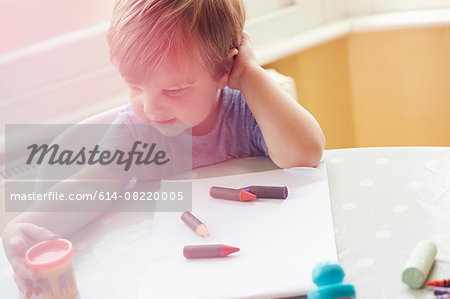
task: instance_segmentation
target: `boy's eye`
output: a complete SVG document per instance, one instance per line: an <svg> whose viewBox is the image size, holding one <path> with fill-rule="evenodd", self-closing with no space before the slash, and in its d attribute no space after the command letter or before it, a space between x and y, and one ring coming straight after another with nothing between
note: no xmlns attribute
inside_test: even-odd
<svg viewBox="0 0 450 299"><path fill-rule="evenodd" d="M169 89L163 90L163 93L169 96L179 96L183 94L187 89L188 88L180 88L178 89Z"/></svg>

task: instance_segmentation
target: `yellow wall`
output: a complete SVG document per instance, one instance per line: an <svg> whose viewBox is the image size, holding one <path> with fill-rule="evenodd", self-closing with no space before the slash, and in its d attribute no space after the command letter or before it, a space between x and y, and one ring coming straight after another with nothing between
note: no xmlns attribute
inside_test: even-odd
<svg viewBox="0 0 450 299"><path fill-rule="evenodd" d="M450 145L450 50L450 27L443 27L358 33L334 40L304 51L266 66L293 77L296 81L299 102L317 118L327 138L327 148L378 146L422 145Z"/></svg>

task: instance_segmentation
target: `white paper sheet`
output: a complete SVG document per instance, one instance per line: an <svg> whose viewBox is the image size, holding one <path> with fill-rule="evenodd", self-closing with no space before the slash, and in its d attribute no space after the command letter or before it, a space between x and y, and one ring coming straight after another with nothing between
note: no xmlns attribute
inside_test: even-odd
<svg viewBox="0 0 450 299"><path fill-rule="evenodd" d="M193 204L192 213L207 225L211 236L205 238L197 235L180 220L181 213L157 212L154 217L149 262L143 275L143 283L139 293L139 298L241 298L250 297L267 298L305 294L316 287L311 280L312 269L319 262L326 260L337 261L336 251L326 169L323 163L317 168L294 168L198 180L193 180ZM244 187L250 185L287 185L289 193L287 200L271 199L260 199L249 202L239 202L210 198L208 192L212 185L234 188ZM224 258L188 260L184 258L182 252L184 246L197 244L224 244L239 247L240 251Z"/></svg>

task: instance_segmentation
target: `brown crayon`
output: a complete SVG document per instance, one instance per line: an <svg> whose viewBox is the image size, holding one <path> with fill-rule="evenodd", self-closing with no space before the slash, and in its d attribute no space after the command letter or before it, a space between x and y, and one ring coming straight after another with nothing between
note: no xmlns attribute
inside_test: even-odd
<svg viewBox="0 0 450 299"><path fill-rule="evenodd" d="M261 186L251 185L253 186L243 187L245 188L240 188L240 190L244 190L253 194L257 196L257 198L265 198L282 199L286 199L288 195L288 190L286 186Z"/></svg>
<svg viewBox="0 0 450 299"><path fill-rule="evenodd" d="M210 196L216 198L231 200L238 201L248 201L256 199L256 195L253 194L244 190L243 190L228 188L214 186L210 188Z"/></svg>
<svg viewBox="0 0 450 299"><path fill-rule="evenodd" d="M209 245L192 245L184 246L183 253L184 257L189 258L206 258L223 257L227 256L232 253L236 252L240 250L239 248L227 245L221 244L211 244Z"/></svg>

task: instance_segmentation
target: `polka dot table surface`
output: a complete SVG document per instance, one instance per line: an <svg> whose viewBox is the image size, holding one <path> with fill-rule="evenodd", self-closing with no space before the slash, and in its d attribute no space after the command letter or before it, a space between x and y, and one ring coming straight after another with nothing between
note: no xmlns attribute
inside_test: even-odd
<svg viewBox="0 0 450 299"><path fill-rule="evenodd" d="M410 147L411 148L372 148L329 150L325 152L324 157L327 167L338 257L346 273L345 281L355 285L358 298L367 299L433 298L431 289L412 290L401 282L401 274L408 257L419 240L427 238L436 244L438 252L429 278L437 278L450 277L450 148Z"/></svg>
<svg viewBox="0 0 450 299"><path fill-rule="evenodd" d="M436 147L396 147L392 148L369 148L326 150L323 158L327 168L330 195L338 257L346 273L344 282L355 284L358 299L420 299L433 298L432 293L429 289L412 290L401 282L401 272L412 250L420 239L429 239L436 244L438 252L429 279L450 278L450 148ZM69 237L74 245L74 265L81 298L136 298L138 286L144 282L134 275L145 270L145 258L152 228L152 213L106 213L87 228ZM201 178L269 170L276 168L269 159L259 157L233 160L217 165L194 170L193 178ZM1 247L0 252L0 298L23 298L16 288L11 270Z"/></svg>

